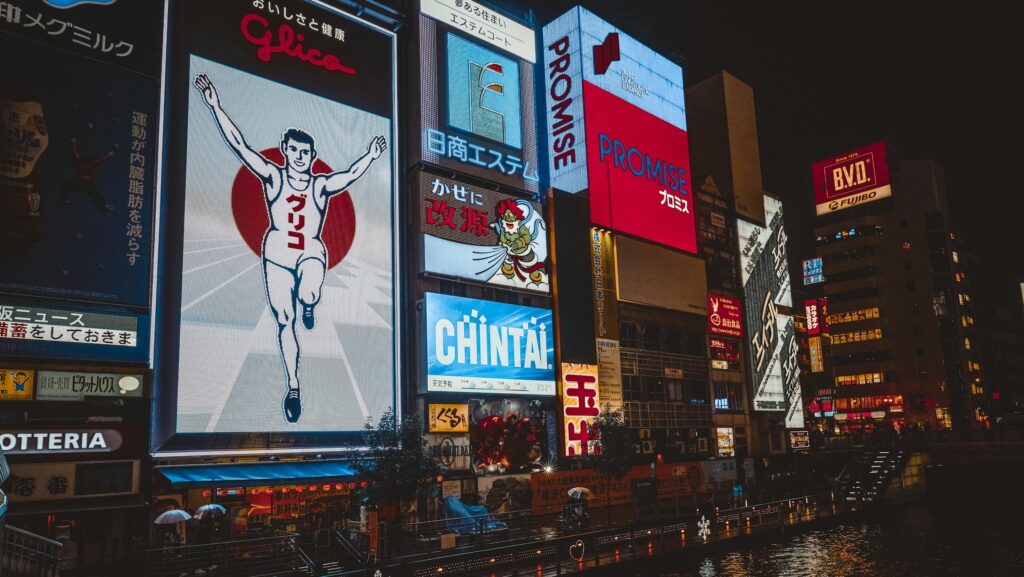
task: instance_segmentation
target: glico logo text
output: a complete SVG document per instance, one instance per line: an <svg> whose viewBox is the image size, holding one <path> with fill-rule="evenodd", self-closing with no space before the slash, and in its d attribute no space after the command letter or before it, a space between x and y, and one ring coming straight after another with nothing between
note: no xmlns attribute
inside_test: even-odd
<svg viewBox="0 0 1024 577"><path fill-rule="evenodd" d="M655 159L635 146L630 146L615 138L600 132L599 139L599 158L601 162L607 162L606 157L611 156L613 167L625 171L631 172L634 176L643 177L650 181L656 181L662 186L666 186L670 189L688 195L688 191L684 188L688 183L685 177L687 173L686 169L678 167L673 163L659 159Z"/></svg>

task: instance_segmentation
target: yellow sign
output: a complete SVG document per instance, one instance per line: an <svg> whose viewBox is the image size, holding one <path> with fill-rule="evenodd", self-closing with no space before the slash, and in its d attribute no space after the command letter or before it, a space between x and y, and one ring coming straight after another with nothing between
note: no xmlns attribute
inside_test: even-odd
<svg viewBox="0 0 1024 577"><path fill-rule="evenodd" d="M28 369L6 369L0 368L0 401L9 400L32 400L33 396L35 371Z"/></svg>
<svg viewBox="0 0 1024 577"><path fill-rule="evenodd" d="M469 432L468 404L429 404L428 409L428 416L429 432L433 433L438 432L442 433L447 432Z"/></svg>

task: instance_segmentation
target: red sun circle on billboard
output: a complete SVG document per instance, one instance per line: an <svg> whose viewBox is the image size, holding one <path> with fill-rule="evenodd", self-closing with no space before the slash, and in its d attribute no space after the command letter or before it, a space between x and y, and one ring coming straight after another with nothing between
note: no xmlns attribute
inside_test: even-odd
<svg viewBox="0 0 1024 577"><path fill-rule="evenodd" d="M237 172L232 185L232 212L237 228L247 245L257 256L261 256L263 240L270 224L262 182L243 165ZM328 268L333 268L342 261L351 247L354 238L356 227L354 206L350 193L346 191L330 199L321 235L321 239L326 247L328 256ZM278 147L261 151L262 156L279 166L284 166L284 157ZM312 174L329 174L334 170L318 158L312 165Z"/></svg>

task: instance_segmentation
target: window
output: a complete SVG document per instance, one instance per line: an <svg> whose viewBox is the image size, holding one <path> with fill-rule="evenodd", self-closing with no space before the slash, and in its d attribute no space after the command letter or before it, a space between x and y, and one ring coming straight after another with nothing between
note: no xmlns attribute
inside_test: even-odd
<svg viewBox="0 0 1024 577"><path fill-rule="evenodd" d="M830 326L840 324L865 320L880 318L879 309L877 306L872 308L862 309L828 315L827 319Z"/></svg>
<svg viewBox="0 0 1024 577"><path fill-rule="evenodd" d="M656 325L645 325L642 335L641 348L654 351L661 351L661 333L660 328Z"/></svg>
<svg viewBox="0 0 1024 577"><path fill-rule="evenodd" d="M873 372L851 375L846 375L836 376L835 381L837 386L849 386L869 384L881 384L884 380L884 373L880 372Z"/></svg>
<svg viewBox="0 0 1024 577"><path fill-rule="evenodd" d="M714 401L714 408L717 410L733 410L737 411L743 409L742 402L742 398L740 393L741 387L740 383L714 382L713 387L715 392Z"/></svg>
<svg viewBox="0 0 1024 577"><path fill-rule="evenodd" d="M965 337L964 340L964 349L968 351L972 350L971 349L971 342L969 337Z"/></svg>
<svg viewBox="0 0 1024 577"><path fill-rule="evenodd" d="M831 335L831 345L837 345L846 344L865 341L878 340L883 338L881 328L876 328L836 334Z"/></svg>
<svg viewBox="0 0 1024 577"><path fill-rule="evenodd" d="M637 348L639 344L639 338L637 326L631 322L620 322L620 334L621 346L624 347Z"/></svg>
<svg viewBox="0 0 1024 577"><path fill-rule="evenodd" d="M494 300L498 302L509 304L518 304L517 294L513 292L499 289L494 289Z"/></svg>
<svg viewBox="0 0 1024 577"><path fill-rule="evenodd" d="M910 304L909 309L911 313L915 313L919 312L919 304L915 302Z"/></svg>
<svg viewBox="0 0 1024 577"><path fill-rule="evenodd" d="M678 402L685 401L683 383L679 381L668 381L666 384L666 396L668 401L674 401Z"/></svg>
<svg viewBox="0 0 1024 577"><path fill-rule="evenodd" d="M923 381L921 382L927 381L928 376L928 372L923 370L919 372L919 381Z"/></svg>
<svg viewBox="0 0 1024 577"><path fill-rule="evenodd" d="M912 248L912 244L908 241L904 241L901 245L901 248L906 251L908 251Z"/></svg>
<svg viewBox="0 0 1024 577"><path fill-rule="evenodd" d="M954 263L959 263L959 256L957 251L953 251L951 252L952 256L952 259Z"/></svg>
<svg viewBox="0 0 1024 577"><path fill-rule="evenodd" d="M948 430L952 428L952 420L949 408L943 407L935 407L937 426L938 428Z"/></svg>

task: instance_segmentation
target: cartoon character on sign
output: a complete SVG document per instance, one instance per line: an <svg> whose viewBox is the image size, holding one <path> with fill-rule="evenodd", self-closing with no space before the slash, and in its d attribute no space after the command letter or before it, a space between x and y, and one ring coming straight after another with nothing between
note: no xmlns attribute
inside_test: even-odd
<svg viewBox="0 0 1024 577"><path fill-rule="evenodd" d="M536 233L544 233L543 221L532 217L533 230L527 227L527 215L533 216L534 211L528 202L505 199L498 204L495 212L497 219L491 226L496 229L499 245L505 248L504 260L501 266L501 273L508 281L526 283L538 285L546 281L544 272L545 264L538 256L533 239Z"/></svg>
<svg viewBox="0 0 1024 577"><path fill-rule="evenodd" d="M252 148L223 109L216 88L206 74L199 74L193 82L213 114L224 139L242 162L262 183L269 224L263 239L261 254L267 300L277 324L278 343L286 376L286 392L283 404L284 418L290 423L298 422L301 412L299 368L300 352L296 331L296 317L299 313L306 331L315 328L314 311L319 302L329 260L326 246L321 237L331 198L345 191L363 175L388 147L383 135L371 138L366 152L347 169L325 174L314 174L312 170L317 154L313 137L302 129L290 128L284 132L280 145L285 165L280 166Z"/></svg>

